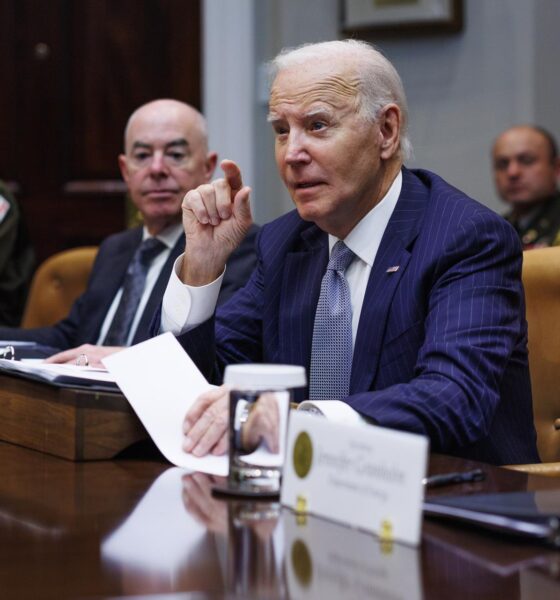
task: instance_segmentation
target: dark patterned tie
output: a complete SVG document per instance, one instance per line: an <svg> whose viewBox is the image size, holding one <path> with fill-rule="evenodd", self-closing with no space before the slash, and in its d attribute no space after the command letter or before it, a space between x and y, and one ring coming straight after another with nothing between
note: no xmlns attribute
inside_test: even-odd
<svg viewBox="0 0 560 600"><path fill-rule="evenodd" d="M152 237L145 240L136 251L128 267L124 281L121 299L104 341L102 345L111 346L122 346L126 344L130 329L144 290L147 273L150 265L154 258L164 250L166 246L156 238Z"/></svg>
<svg viewBox="0 0 560 600"><path fill-rule="evenodd" d="M340 399L348 396L352 363L352 311L349 286L343 273L352 261L355 255L342 241L338 241L333 248L326 272L322 280L320 294L315 317L311 356L309 399L317 400Z"/></svg>

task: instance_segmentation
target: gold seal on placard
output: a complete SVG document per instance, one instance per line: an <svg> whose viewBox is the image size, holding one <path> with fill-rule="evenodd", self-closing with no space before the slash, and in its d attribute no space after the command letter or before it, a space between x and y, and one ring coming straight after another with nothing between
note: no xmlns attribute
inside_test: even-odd
<svg viewBox="0 0 560 600"><path fill-rule="evenodd" d="M313 564L311 555L305 543L301 539L296 539L293 544L291 550L291 558L293 570L298 581L302 587L307 588L313 580Z"/></svg>
<svg viewBox="0 0 560 600"><path fill-rule="evenodd" d="M308 433L304 431L299 433L296 439L293 450L293 464L296 474L302 479L306 477L311 469L313 457L313 447L311 439Z"/></svg>
<svg viewBox="0 0 560 600"><path fill-rule="evenodd" d="M379 535L381 553L386 554L392 554L393 550L393 544L394 540L393 533L393 527L392 522L388 519L382 520L378 535Z"/></svg>

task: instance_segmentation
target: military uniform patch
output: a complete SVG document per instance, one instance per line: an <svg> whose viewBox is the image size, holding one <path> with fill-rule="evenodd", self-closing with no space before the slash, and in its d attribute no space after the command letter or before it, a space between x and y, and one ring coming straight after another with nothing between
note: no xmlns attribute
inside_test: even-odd
<svg viewBox="0 0 560 600"><path fill-rule="evenodd" d="M9 202L4 196L0 195L0 222L1 224L8 213L10 209L10 204Z"/></svg>

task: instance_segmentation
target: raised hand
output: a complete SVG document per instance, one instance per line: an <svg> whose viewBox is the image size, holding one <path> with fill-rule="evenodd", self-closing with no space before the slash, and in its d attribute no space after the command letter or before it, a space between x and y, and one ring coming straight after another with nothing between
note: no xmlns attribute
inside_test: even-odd
<svg viewBox="0 0 560 600"><path fill-rule="evenodd" d="M202 185L186 194L182 204L183 222L186 238L186 249L180 276L184 283L195 286L201 286L212 282L223 272L227 259L242 241L253 221L249 204L250 188L243 186L241 172L235 161L225 160L220 163L225 177L208 184Z"/></svg>

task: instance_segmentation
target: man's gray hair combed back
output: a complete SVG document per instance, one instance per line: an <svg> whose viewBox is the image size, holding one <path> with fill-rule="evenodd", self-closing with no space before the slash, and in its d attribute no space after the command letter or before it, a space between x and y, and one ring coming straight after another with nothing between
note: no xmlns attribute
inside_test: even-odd
<svg viewBox="0 0 560 600"><path fill-rule="evenodd" d="M357 40L348 39L314 43L309 43L293 48L285 48L269 63L271 84L280 71L313 60L339 56L349 57L355 60L359 80L360 96L360 111L365 118L375 122L381 109L389 103L395 103L400 109L402 117L400 136L400 148L402 159L409 159L412 154L412 148L408 135L408 106L401 78L395 68L387 58L370 44Z"/></svg>

